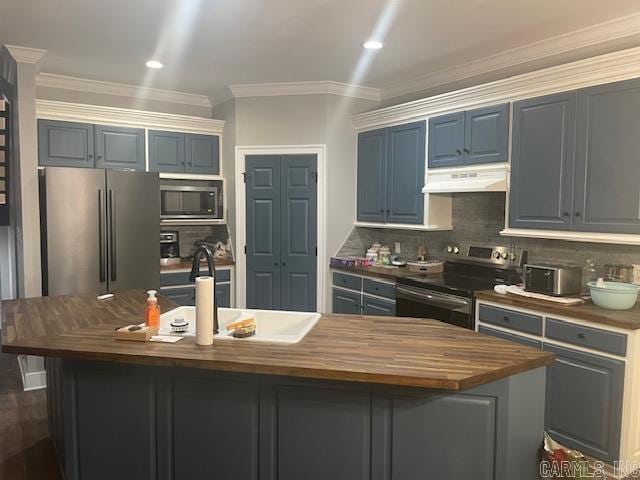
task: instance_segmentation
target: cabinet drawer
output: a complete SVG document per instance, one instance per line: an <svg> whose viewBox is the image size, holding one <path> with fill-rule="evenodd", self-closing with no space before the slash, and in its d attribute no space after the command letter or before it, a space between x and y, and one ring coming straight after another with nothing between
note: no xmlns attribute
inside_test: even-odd
<svg viewBox="0 0 640 480"><path fill-rule="evenodd" d="M395 302L378 298L372 297L367 295L363 295L363 314L366 315L389 316L395 316Z"/></svg>
<svg viewBox="0 0 640 480"><path fill-rule="evenodd" d="M535 335L542 335L542 317L536 315L528 314L507 309L485 305L481 305L479 311L479 319L483 322L492 324L511 329L516 330Z"/></svg>
<svg viewBox="0 0 640 480"><path fill-rule="evenodd" d="M333 313L348 314L361 314L361 293L350 291L337 288L333 288L332 296L333 308Z"/></svg>
<svg viewBox="0 0 640 480"><path fill-rule="evenodd" d="M190 271L179 271L181 272L161 273L160 286L169 286L188 285L193 283L189 281ZM226 269L224 270L216 270L216 283L229 282L230 280L230 270ZM209 272L205 269L200 269L200 275L205 275Z"/></svg>
<svg viewBox="0 0 640 480"><path fill-rule="evenodd" d="M165 297L171 300L177 304L181 306L195 306L195 287L185 287L183 288L161 288L160 294Z"/></svg>
<svg viewBox="0 0 640 480"><path fill-rule="evenodd" d="M333 285L354 290L360 291L362 288L362 277L335 272L333 274Z"/></svg>
<svg viewBox="0 0 640 480"><path fill-rule="evenodd" d="M395 284L385 283L365 278L363 280L363 291L370 294L385 297L395 301Z"/></svg>
<svg viewBox="0 0 640 480"><path fill-rule="evenodd" d="M482 333L518 343L528 346L540 349L542 348L542 342L534 340L528 338L487 327L483 325L479 325L479 332Z"/></svg>
<svg viewBox="0 0 640 480"><path fill-rule="evenodd" d="M573 324L548 317L546 325L546 337L576 345L622 356L626 355L627 341L627 336L623 334L580 325Z"/></svg>

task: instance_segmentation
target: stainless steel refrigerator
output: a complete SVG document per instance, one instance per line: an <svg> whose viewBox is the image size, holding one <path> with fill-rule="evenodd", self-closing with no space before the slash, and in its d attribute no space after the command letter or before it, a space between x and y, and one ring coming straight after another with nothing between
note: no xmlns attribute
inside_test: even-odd
<svg viewBox="0 0 640 480"><path fill-rule="evenodd" d="M111 292L135 288L158 289L160 281L159 262L160 258L159 243L159 178L157 173L80 168L46 167L39 171L43 295L51 295Z"/></svg>

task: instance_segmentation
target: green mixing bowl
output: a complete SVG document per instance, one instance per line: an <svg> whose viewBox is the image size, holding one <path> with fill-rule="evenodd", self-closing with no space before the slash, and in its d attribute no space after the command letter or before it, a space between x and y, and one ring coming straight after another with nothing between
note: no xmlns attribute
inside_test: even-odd
<svg viewBox="0 0 640 480"><path fill-rule="evenodd" d="M615 310L626 310L632 308L636 303L640 286L633 284L608 281L604 283L604 287L597 287L595 280L587 283L590 288L591 298L594 304L603 308Z"/></svg>

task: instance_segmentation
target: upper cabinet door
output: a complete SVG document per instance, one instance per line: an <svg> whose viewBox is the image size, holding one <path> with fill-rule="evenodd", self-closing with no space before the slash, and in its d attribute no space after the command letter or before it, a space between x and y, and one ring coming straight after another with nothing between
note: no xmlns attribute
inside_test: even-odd
<svg viewBox="0 0 640 480"><path fill-rule="evenodd" d="M45 166L79 167L94 168L94 126L89 124L49 120L38 120L38 140L39 164Z"/></svg>
<svg viewBox="0 0 640 480"><path fill-rule="evenodd" d="M186 172L191 173L207 174L218 175L220 172L219 136L215 136L191 134L186 134Z"/></svg>
<svg viewBox="0 0 640 480"><path fill-rule="evenodd" d="M185 173L185 134L181 133L160 131L148 131L149 139L149 171Z"/></svg>
<svg viewBox="0 0 640 480"><path fill-rule="evenodd" d="M361 133L358 136L357 173L357 220L364 222L383 222L386 218L386 169L387 129L380 129Z"/></svg>
<svg viewBox="0 0 640 480"><path fill-rule="evenodd" d="M576 230L615 233L640 234L640 136L636 130L640 122L640 79L635 79L582 89L579 93L578 124L576 159L574 224Z"/></svg>
<svg viewBox="0 0 640 480"><path fill-rule="evenodd" d="M514 106L509 213L509 225L513 228L522 228L568 230L571 226L573 166L577 95L575 91L514 102Z"/></svg>
<svg viewBox="0 0 640 480"><path fill-rule="evenodd" d="M425 183L425 146L426 122L422 121L388 128L387 193L387 221L392 223L419 224L424 223L424 195L421 190Z"/></svg>
<svg viewBox="0 0 640 480"><path fill-rule="evenodd" d="M96 151L96 160L95 164L97 168L116 168L131 169L141 171L145 171L145 134L144 129L111 126L95 125L95 131L96 141L95 145Z"/></svg>
<svg viewBox="0 0 640 480"><path fill-rule="evenodd" d="M495 106L487 107L465 112L465 131L464 164L481 164L507 161L508 141L508 103Z"/></svg>
<svg viewBox="0 0 640 480"><path fill-rule="evenodd" d="M464 126L464 112L456 112L458 113L448 114L429 119L428 160L429 168L458 166L463 164Z"/></svg>

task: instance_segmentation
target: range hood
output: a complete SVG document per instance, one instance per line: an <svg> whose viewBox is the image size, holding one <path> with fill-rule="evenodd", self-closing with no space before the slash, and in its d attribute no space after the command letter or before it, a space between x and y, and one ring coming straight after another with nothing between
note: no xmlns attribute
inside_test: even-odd
<svg viewBox="0 0 640 480"><path fill-rule="evenodd" d="M497 165L488 165L451 168L431 169L427 170L426 183L422 190L422 193L447 193L470 192L498 192L507 190L507 177L509 169L508 165L504 164Z"/></svg>

